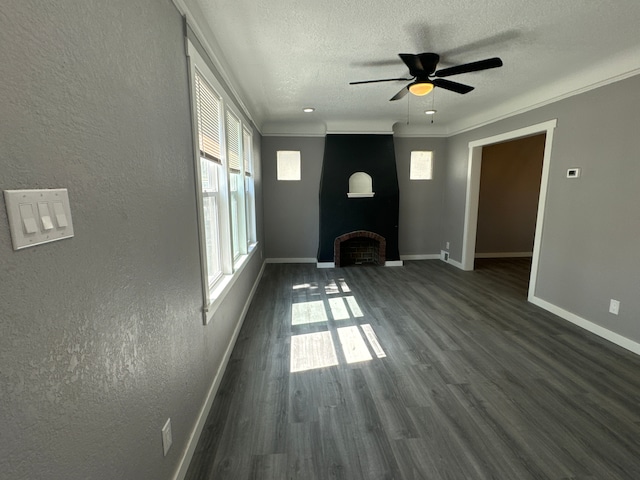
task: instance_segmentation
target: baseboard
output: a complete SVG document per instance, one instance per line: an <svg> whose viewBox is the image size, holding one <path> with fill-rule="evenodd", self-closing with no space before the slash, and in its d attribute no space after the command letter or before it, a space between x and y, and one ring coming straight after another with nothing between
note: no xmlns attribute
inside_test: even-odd
<svg viewBox="0 0 640 480"><path fill-rule="evenodd" d="M532 257L534 252L497 252L495 253L475 253L475 258L511 258Z"/></svg>
<svg viewBox="0 0 640 480"><path fill-rule="evenodd" d="M402 260L399 260L395 261L386 261L385 263L385 267L394 267L403 266L403 262Z"/></svg>
<svg viewBox="0 0 640 480"><path fill-rule="evenodd" d="M449 257L449 260L444 263L446 263L450 264L459 269L464 270L463 264L462 263L452 259L453 258Z"/></svg>
<svg viewBox="0 0 640 480"><path fill-rule="evenodd" d="M590 321L535 296L529 296L529 301L534 304L590 332L615 344L640 356L640 344Z"/></svg>
<svg viewBox="0 0 640 480"><path fill-rule="evenodd" d="M174 480L183 480L185 477L192 459L201 434L203 430L209 413L221 382L232 352L243 324L250 305L264 272L266 262L263 262L261 269L253 285L240 315L239 321L233 333L232 338L223 356L223 360L216 373L212 384L208 392L205 402L200 410L196 424L191 434L185 451L180 462L179 468L174 476Z"/></svg>
<svg viewBox="0 0 640 480"><path fill-rule="evenodd" d="M314 258L268 258L267 260L266 258L266 263L316 263L318 259Z"/></svg>
<svg viewBox="0 0 640 480"><path fill-rule="evenodd" d="M400 255L401 260L408 260L406 261L415 260L429 260L440 259L440 254L420 254L418 255Z"/></svg>
<svg viewBox="0 0 640 480"><path fill-rule="evenodd" d="M335 262L317 262L317 268L335 268Z"/></svg>
<svg viewBox="0 0 640 480"><path fill-rule="evenodd" d="M335 263L333 262L317 262L317 268L335 268ZM385 267L394 267L403 266L403 262L404 261L401 260L397 261L386 261L385 263Z"/></svg>

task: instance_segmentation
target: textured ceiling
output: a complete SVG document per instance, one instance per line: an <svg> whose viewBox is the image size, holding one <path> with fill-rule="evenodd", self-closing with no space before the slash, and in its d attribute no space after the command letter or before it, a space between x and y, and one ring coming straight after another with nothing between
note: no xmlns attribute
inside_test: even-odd
<svg viewBox="0 0 640 480"><path fill-rule="evenodd" d="M379 1L367 0L184 0L201 35L205 37L258 126L265 134L288 133L323 133L327 131L390 131L394 125L409 132L432 134L453 133L600 83L640 72L640 0L476 0L421 1L416 0ZM407 76L407 70L397 53L436 52L442 57L438 68L499 56L505 62L502 68L459 75L449 79L475 86L475 91L462 95L436 88L432 94L422 98L409 95L395 103L388 100L406 83L396 82L349 86L350 81ZM438 112L432 125L423 111L433 105ZM314 114L303 114L302 107L316 107Z"/></svg>

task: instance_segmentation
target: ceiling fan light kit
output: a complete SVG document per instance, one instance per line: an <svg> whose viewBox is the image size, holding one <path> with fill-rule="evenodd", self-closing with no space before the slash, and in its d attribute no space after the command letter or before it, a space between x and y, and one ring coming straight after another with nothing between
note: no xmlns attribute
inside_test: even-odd
<svg viewBox="0 0 640 480"><path fill-rule="evenodd" d="M435 71L440 58L436 53L422 53L420 54L398 54L409 70L411 78L395 78L350 82L351 85L395 81L412 81L412 83L402 89L389 100L394 101L404 97L409 92L418 96L423 96L429 93L436 87L462 94L470 93L475 87L444 79L443 77L501 67L503 63L501 59L497 57L455 66Z"/></svg>

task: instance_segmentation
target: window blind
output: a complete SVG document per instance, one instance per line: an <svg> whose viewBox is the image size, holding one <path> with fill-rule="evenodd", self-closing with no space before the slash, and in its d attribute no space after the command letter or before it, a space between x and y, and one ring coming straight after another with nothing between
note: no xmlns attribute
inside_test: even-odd
<svg viewBox="0 0 640 480"><path fill-rule="evenodd" d="M242 168L240 156L240 122L234 115L227 111L226 122L228 165L229 170L233 173L241 173L241 168Z"/></svg>
<svg viewBox="0 0 640 480"><path fill-rule="evenodd" d="M197 70L195 76L196 100L196 110L198 129L200 156L217 163L222 164L220 146L220 101Z"/></svg>
<svg viewBox="0 0 640 480"><path fill-rule="evenodd" d="M251 133L244 129L243 130L243 155L245 175L250 176L252 175L251 156L252 138Z"/></svg>

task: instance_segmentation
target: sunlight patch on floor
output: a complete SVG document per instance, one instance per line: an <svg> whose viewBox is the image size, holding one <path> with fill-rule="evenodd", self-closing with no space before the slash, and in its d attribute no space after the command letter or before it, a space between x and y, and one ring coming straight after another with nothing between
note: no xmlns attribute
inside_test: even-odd
<svg viewBox="0 0 640 480"><path fill-rule="evenodd" d="M317 282L313 282L311 283L302 283L294 285L292 286L293 290L302 290L306 289L311 290L317 290L318 286Z"/></svg>
<svg viewBox="0 0 640 480"><path fill-rule="evenodd" d="M299 372L335 366L342 362L349 364L371 361L375 358L385 358L386 354L379 341L371 324L359 324L357 319L365 317L363 311L343 278L319 283L300 283L293 286L294 296L297 300L291 307L291 325L300 327L294 330L298 332L308 326L312 333L292 335L290 360L291 372ZM322 291L326 297L316 300ZM325 330L319 332L314 330Z"/></svg>
<svg viewBox="0 0 640 480"><path fill-rule="evenodd" d="M331 311L332 316L334 320L344 320L350 318L350 314L348 310L344 300L341 296L337 298L332 298L328 299L329 304Z"/></svg>
<svg viewBox="0 0 640 480"><path fill-rule="evenodd" d="M348 296L344 297L349 307L354 318L363 317L364 315L359 306L354 296Z"/></svg>
<svg viewBox="0 0 640 480"><path fill-rule="evenodd" d="M351 291L346 282L344 279L340 278L338 281L339 286L342 292L346 293L350 293Z"/></svg>
<svg viewBox="0 0 640 480"><path fill-rule="evenodd" d="M340 294L340 290L338 286L335 281L336 280L331 280L325 287L325 293L328 295Z"/></svg>
<svg viewBox="0 0 640 480"><path fill-rule="evenodd" d="M350 326L338 328L337 331L340 341L341 347L348 365L349 364L373 360L365 341L360 332L358 326Z"/></svg>
<svg viewBox="0 0 640 480"><path fill-rule="evenodd" d="M291 366L290 370L292 373L334 366L338 365L338 359L330 331L321 332L291 336Z"/></svg>
<svg viewBox="0 0 640 480"><path fill-rule="evenodd" d="M323 300L317 301L303 302L292 304L291 321L293 325L305 325L317 323L327 322L328 319Z"/></svg>
<svg viewBox="0 0 640 480"><path fill-rule="evenodd" d="M294 373L340 365L334 339L330 331L323 331L314 333L295 335L291 337L290 371ZM378 358L385 358L386 354L382 348L370 323L337 328L337 335L341 352L347 364L370 361L374 359L372 352Z"/></svg>
<svg viewBox="0 0 640 480"><path fill-rule="evenodd" d="M374 353L378 358L383 358L387 356L380 344L374 330L370 324L365 324L360 326L364 333Z"/></svg>

